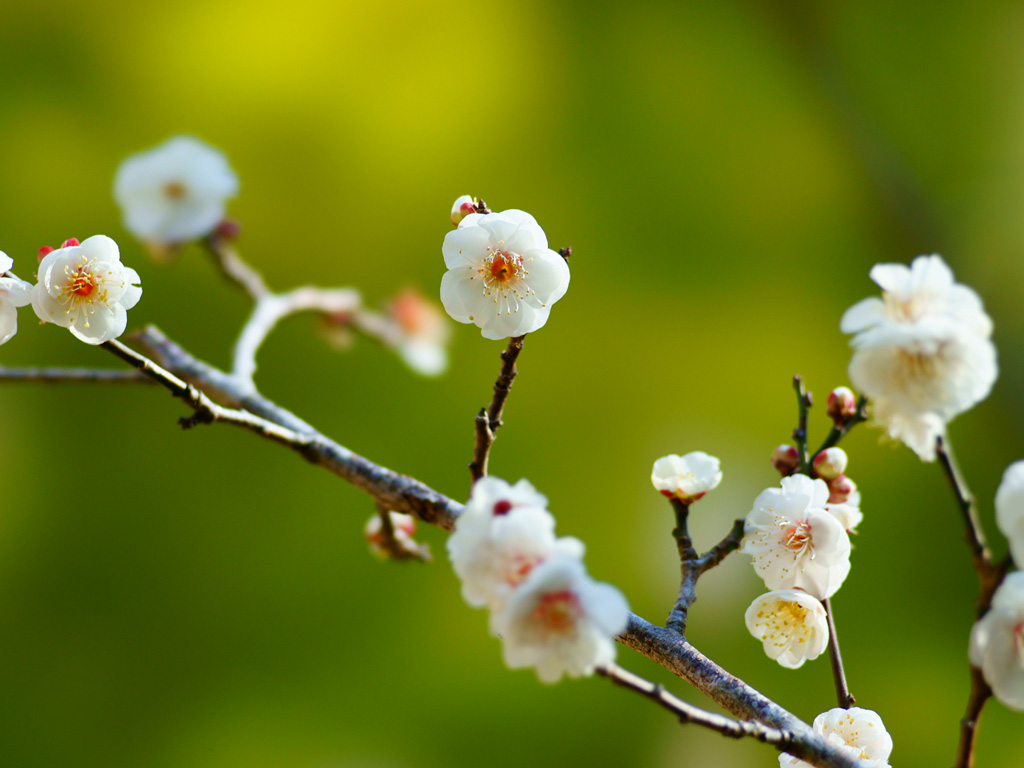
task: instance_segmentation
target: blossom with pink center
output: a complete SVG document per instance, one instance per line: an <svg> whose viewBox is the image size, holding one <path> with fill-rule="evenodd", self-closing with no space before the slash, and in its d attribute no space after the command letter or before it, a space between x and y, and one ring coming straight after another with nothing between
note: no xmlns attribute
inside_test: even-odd
<svg viewBox="0 0 1024 768"><path fill-rule="evenodd" d="M981 670L995 697L1005 705L1015 710L1024 711L1024 571L1014 571L1008 575L994 593L989 611L975 623L971 636L969 654L971 664Z"/></svg>
<svg viewBox="0 0 1024 768"><path fill-rule="evenodd" d="M806 660L817 658L827 647L829 636L826 612L820 601L801 590L788 589L769 592L755 599L745 613L745 622L748 629L755 638L762 641L765 653L784 667L795 669L803 665Z"/></svg>
<svg viewBox="0 0 1024 768"><path fill-rule="evenodd" d="M31 284L12 276L3 277L13 266L13 260L0 250L0 344L6 343L17 333L17 307L25 306L31 302L31 296L33 288Z"/></svg>
<svg viewBox="0 0 1024 768"><path fill-rule="evenodd" d="M38 283L34 286L31 301L36 314L43 321L69 328L76 337L89 344L97 345L120 336L126 328L128 310L135 306L142 294L138 272L121 264L118 246L112 239L103 235L97 235L87 239L80 244L75 240L66 241L65 246L47 253L39 264Z"/></svg>
<svg viewBox="0 0 1024 768"><path fill-rule="evenodd" d="M570 278L568 266L560 255L548 248L546 235L530 214L515 209L491 214L470 213L462 218L457 228L446 235L442 250L448 272L441 278L441 300L448 314L458 322L476 324L485 338L496 339L519 336L540 329L546 322L552 305L566 293Z"/></svg>
<svg viewBox="0 0 1024 768"><path fill-rule="evenodd" d="M841 753L856 761L859 768L889 768L888 760L893 748L893 743L879 715L874 711L857 707L845 708L834 708L817 716L812 723L813 730L822 736L827 744L838 749ZM779 756L780 768L811 768L810 764L791 755L784 753Z"/></svg>
<svg viewBox="0 0 1024 768"><path fill-rule="evenodd" d="M837 518L826 509L829 493L826 484L821 480L798 474L781 479L781 488L767 489L759 495L746 519L744 540L739 551L752 556L754 569L763 578L769 590L800 588L822 601L836 592L849 573L851 548L848 534Z"/></svg>
<svg viewBox="0 0 1024 768"><path fill-rule="evenodd" d="M510 668L534 667L540 680L546 683L556 682L564 675L578 677L591 674L594 668L612 663L615 656L614 637L626 629L629 615L628 605L620 592L612 586L592 581L577 557L553 556L534 568L524 582L511 592L502 610L492 616L492 630L503 639L503 657Z"/></svg>
<svg viewBox="0 0 1024 768"><path fill-rule="evenodd" d="M536 564L547 558L556 546L554 517L546 510L547 500L524 479L512 486L495 477L483 477L475 483L472 493L447 542L447 547L454 570L461 580L464 599L474 607L495 606L503 599L507 590L520 582ZM582 557L582 544L578 554Z"/></svg>

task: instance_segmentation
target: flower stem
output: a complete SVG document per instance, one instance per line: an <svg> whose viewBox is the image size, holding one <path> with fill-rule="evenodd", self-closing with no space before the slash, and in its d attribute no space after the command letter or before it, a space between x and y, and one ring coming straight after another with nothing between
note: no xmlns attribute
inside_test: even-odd
<svg viewBox="0 0 1024 768"><path fill-rule="evenodd" d="M827 621L829 632L829 639L828 646L835 687L839 706L844 709L848 709L855 704L856 700L849 690L846 679L838 641L830 599L826 598L822 602L826 612Z"/></svg>
<svg viewBox="0 0 1024 768"><path fill-rule="evenodd" d="M799 467L798 472L810 476L811 472L811 458L808 453L808 421L809 409L813 402L811 395L805 389L801 375L794 375L793 380L793 387L797 395L799 414L798 426L793 433L793 438L796 444L799 460Z"/></svg>
<svg viewBox="0 0 1024 768"><path fill-rule="evenodd" d="M475 434L473 458L468 466L474 483L482 477L486 476L489 453L498 429L502 424L501 418L504 406L517 373L516 362L523 347L525 335L510 338L507 349L501 353L502 365L499 375L494 385L492 400L489 406L480 410L475 419Z"/></svg>

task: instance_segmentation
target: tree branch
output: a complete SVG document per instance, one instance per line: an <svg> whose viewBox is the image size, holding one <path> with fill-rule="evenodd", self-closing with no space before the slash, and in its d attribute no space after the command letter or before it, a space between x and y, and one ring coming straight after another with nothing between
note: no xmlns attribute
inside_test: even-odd
<svg viewBox="0 0 1024 768"><path fill-rule="evenodd" d="M322 435L300 418L254 392L246 391L234 377L192 357L151 326L134 336L138 343L163 362L171 371L115 342L107 342L111 351L156 380L191 407L218 415L209 421L236 424L291 448L312 463L322 466L360 488L389 510L407 513L450 532L463 506L418 481L375 464ZM704 656L677 632L651 624L630 613L628 627L617 639L690 683L724 709L745 720L755 720L773 728L791 733L794 740L789 752L823 768L855 768L854 762L829 745L804 722ZM245 412L218 407L211 398L245 407Z"/></svg>
<svg viewBox="0 0 1024 768"><path fill-rule="evenodd" d="M975 736L982 710L992 691L985 680L982 672L979 668L971 666L970 670L971 682L971 688L965 714L960 723L960 736L958 744L954 768L970 768L973 764L973 749Z"/></svg>
<svg viewBox="0 0 1024 768"><path fill-rule="evenodd" d="M208 252L213 258L216 265L224 277L244 291L254 302L270 292L261 275L253 268L241 259L233 245L228 239L221 236L215 231L202 241Z"/></svg>
<svg viewBox="0 0 1024 768"><path fill-rule="evenodd" d="M510 338L507 348L501 353L502 365L499 376L494 385L491 403L487 408L482 408L475 418L475 431L473 457L469 467L474 483L487 474L487 468L489 453L498 429L502 424L501 418L505 402L517 373L516 362L523 346L525 335Z"/></svg>
<svg viewBox="0 0 1024 768"><path fill-rule="evenodd" d="M66 383L75 382L100 383L153 383L153 380L138 371L79 368L58 368L26 367L12 368L0 366L0 380L16 382Z"/></svg>
<svg viewBox="0 0 1024 768"><path fill-rule="evenodd" d="M805 389L801 375L794 375L792 384L798 399L799 418L797 427L792 434L798 452L799 464L798 472L810 476L811 472L811 458L808 453L808 423L809 409L813 403L811 396Z"/></svg>

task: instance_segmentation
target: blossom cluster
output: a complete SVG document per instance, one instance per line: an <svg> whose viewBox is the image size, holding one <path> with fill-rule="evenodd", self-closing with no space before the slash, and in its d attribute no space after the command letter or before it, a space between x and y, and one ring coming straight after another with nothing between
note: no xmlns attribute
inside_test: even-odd
<svg viewBox="0 0 1024 768"><path fill-rule="evenodd" d="M612 663L615 655L614 637L626 628L629 612L625 598L612 586L592 581L583 564L584 545L573 537L555 538L555 520L547 509L547 500L524 479L511 486L499 478L485 477L478 480L447 544L452 566L462 582L462 595L471 606L489 608L491 633L502 638L505 663L511 668L534 667L541 682L556 682L565 674L574 678L592 673L594 668Z"/></svg>
<svg viewBox="0 0 1024 768"><path fill-rule="evenodd" d="M874 419L887 429L889 436L902 441L925 461L934 461L937 440L943 436L948 422L986 397L997 376L995 348L991 341L992 323L975 291L954 281L952 272L939 255L917 257L909 267L899 264L877 264L869 276L883 289L882 297L870 297L854 305L842 316L841 331L854 334L851 344L854 350L849 370L852 383L871 399Z"/></svg>

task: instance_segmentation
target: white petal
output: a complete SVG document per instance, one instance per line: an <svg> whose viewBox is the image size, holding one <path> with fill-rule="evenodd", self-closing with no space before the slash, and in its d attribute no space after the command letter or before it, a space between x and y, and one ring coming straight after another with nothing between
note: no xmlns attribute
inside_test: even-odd
<svg viewBox="0 0 1024 768"><path fill-rule="evenodd" d="M554 251L548 250L531 250L523 254L524 261L528 275L527 282L536 295L538 300L544 305L551 305L564 296L570 282L570 271L564 259Z"/></svg>
<svg viewBox="0 0 1024 768"><path fill-rule="evenodd" d="M7 301L0 299L0 344L4 344L16 334L17 330L17 312L13 304Z"/></svg>
<svg viewBox="0 0 1024 768"><path fill-rule="evenodd" d="M451 269L442 278L440 293L440 299L447 313L455 320L462 323L477 322L477 318L486 307L489 302L483 295L483 285L477 277L476 270L470 266L464 266Z"/></svg>
<svg viewBox="0 0 1024 768"><path fill-rule="evenodd" d="M13 265L13 259L4 252L0 251L0 274L8 271L12 269Z"/></svg>
<svg viewBox="0 0 1024 768"><path fill-rule="evenodd" d="M92 345L97 345L118 337L124 332L127 322L127 314L124 308L119 304L113 304L108 312L100 308L93 314L89 316L87 325L80 321L73 323L70 327L72 334L82 341Z"/></svg>
<svg viewBox="0 0 1024 768"><path fill-rule="evenodd" d="M442 252L446 267L450 269L455 269L469 264L478 265L486 258L490 237L488 232L480 227L460 227L447 233L442 246Z"/></svg>

